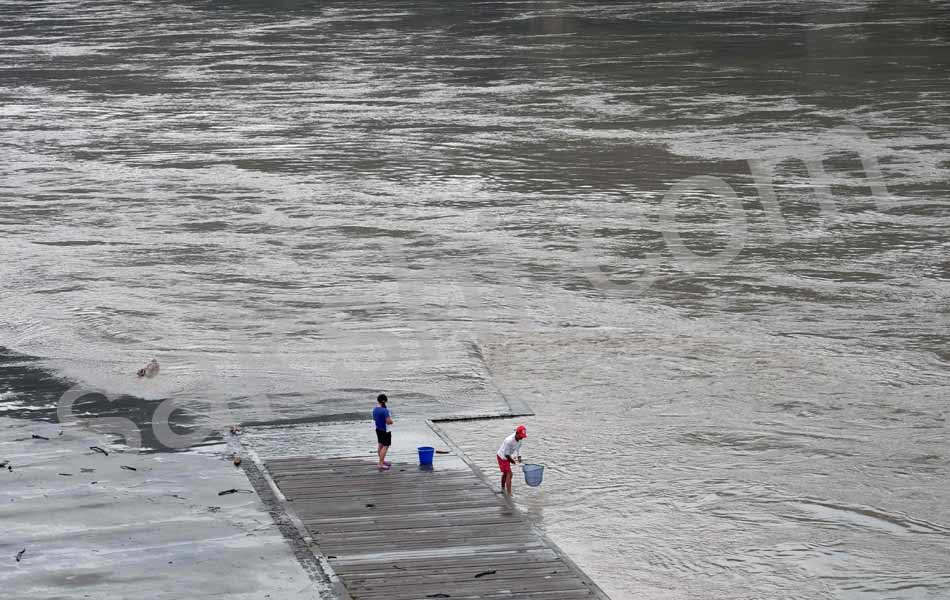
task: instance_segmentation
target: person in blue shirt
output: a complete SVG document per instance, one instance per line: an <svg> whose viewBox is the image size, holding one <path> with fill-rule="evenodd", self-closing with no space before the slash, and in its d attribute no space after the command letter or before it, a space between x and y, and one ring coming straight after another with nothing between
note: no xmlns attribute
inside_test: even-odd
<svg viewBox="0 0 950 600"><path fill-rule="evenodd" d="M378 443L379 470L383 471L391 469L391 463L385 460L386 455L391 444L391 434L390 427L393 423L390 412L387 406L388 399L386 395L381 393L377 398L378 406L374 408L373 415Z"/></svg>

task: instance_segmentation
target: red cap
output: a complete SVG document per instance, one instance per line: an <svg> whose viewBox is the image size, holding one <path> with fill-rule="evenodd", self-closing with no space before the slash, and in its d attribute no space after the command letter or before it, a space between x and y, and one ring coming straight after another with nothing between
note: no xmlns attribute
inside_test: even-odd
<svg viewBox="0 0 950 600"><path fill-rule="evenodd" d="M519 425L516 429L516 433L520 433L522 437L526 439L527 435L526 427L522 425Z"/></svg>

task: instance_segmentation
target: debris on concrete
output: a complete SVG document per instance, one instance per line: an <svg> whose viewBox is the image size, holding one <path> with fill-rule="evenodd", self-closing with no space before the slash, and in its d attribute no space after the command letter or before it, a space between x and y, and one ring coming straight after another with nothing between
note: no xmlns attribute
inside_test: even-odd
<svg viewBox="0 0 950 600"><path fill-rule="evenodd" d="M319 593L264 505L253 492L220 499L220 514L206 510L220 489L252 490L243 471L252 460L244 460L241 469L221 468L221 453L201 451L132 456L134 449L125 450L101 433L73 427L57 438L58 428L32 429L36 424L0 415L0 462L16 471L0 478L0 545L7 555L0 563L0 598L162 598L169 597L259 599L268 594L281 600L314 600L331 597ZM33 431L57 439L42 443L29 437ZM122 463L139 469L127 477L122 476ZM94 467L95 480L80 472L81 467ZM260 571L274 576L261 578ZM189 499L173 498L174 493Z"/></svg>

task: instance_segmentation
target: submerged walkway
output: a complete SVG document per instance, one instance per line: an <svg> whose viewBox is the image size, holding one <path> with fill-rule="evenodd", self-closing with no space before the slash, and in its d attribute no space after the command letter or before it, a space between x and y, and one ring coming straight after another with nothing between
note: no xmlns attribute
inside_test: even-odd
<svg viewBox="0 0 950 600"><path fill-rule="evenodd" d="M294 457L264 460L266 468L333 568L353 600L427 600L431 598L475 599L514 598L557 600L604 598L601 592L506 501L500 497L468 467L425 471L416 465L394 463L391 472L378 473L374 459Z"/></svg>

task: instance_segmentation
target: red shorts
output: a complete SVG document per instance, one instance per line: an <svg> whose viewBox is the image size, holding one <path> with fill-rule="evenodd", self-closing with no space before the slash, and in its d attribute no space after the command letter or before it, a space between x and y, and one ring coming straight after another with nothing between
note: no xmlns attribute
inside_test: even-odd
<svg viewBox="0 0 950 600"><path fill-rule="evenodd" d="M501 457L496 455L499 466L502 473L511 473L511 462L506 458Z"/></svg>

